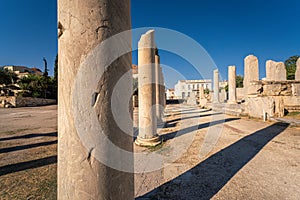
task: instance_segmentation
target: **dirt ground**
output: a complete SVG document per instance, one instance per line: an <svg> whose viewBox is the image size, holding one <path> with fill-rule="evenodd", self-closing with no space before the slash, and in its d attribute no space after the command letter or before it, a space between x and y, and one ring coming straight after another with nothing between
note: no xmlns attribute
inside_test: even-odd
<svg viewBox="0 0 300 200"><path fill-rule="evenodd" d="M148 173L143 171L135 175L135 194L138 199L253 199L300 199L300 128L283 123L265 122L257 120L227 116L194 107L177 105L167 107L165 128L158 128L164 141L162 145L155 148L147 148L135 147L135 152L143 152L147 154L157 153L165 158L156 171ZM8 109L0 109L0 199L56 199L57 135L57 106L46 106L44 107ZM136 167L140 167L138 162ZM173 159L172 155L176 155Z"/></svg>
<svg viewBox="0 0 300 200"><path fill-rule="evenodd" d="M5 109L0 109L0 199L56 199L56 190L57 146L57 106L46 106L44 107L36 107Z"/></svg>
<svg viewBox="0 0 300 200"><path fill-rule="evenodd" d="M167 127L173 127L161 136L167 141L159 151L164 152L171 146L174 139L178 139L177 146L187 142L189 137L193 137L192 141L186 150L182 152L180 158L171 163L164 163L164 168L151 173L146 173L136 174L135 178L136 190L136 195L141 199L233 199L300 199L300 128L283 123L265 122L257 119L239 118L231 116L227 116L209 111L201 110L194 107L183 106L179 107L168 107ZM201 154L201 149L208 149L204 146L209 146L213 147L208 154ZM177 130L179 134L175 138L173 137Z"/></svg>

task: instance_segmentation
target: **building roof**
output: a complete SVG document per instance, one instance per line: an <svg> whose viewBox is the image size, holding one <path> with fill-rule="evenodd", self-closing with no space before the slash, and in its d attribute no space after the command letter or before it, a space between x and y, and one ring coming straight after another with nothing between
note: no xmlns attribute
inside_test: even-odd
<svg viewBox="0 0 300 200"><path fill-rule="evenodd" d="M134 74L138 74L138 66L133 64L132 67L132 73Z"/></svg>

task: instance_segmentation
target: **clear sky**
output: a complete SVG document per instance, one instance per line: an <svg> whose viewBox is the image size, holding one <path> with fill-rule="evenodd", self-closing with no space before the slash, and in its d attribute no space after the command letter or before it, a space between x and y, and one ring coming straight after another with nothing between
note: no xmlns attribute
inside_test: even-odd
<svg viewBox="0 0 300 200"><path fill-rule="evenodd" d="M56 0L0 0L0 66L7 65L18 65L32 67L36 67L44 70L43 56L47 59L50 70L50 74L53 74L53 69L55 57L57 53L57 21Z"/></svg>
<svg viewBox="0 0 300 200"><path fill-rule="evenodd" d="M175 0L132 0L132 28L147 27L161 27L171 29L182 33L197 41L209 54L219 69L223 79L227 79L227 65L237 65L237 74L243 74L243 58L250 54L256 55L259 59L261 78L265 76L265 60L272 59L278 61L283 61L294 55L300 55L300 11L300 0L250 0L187 0L183 1ZM0 65L23 65L43 69L43 57L47 58L52 75L54 61L57 51L57 35L56 0L1 0L0 7ZM186 78L191 79L201 78L198 74L193 72L188 62L169 52L161 51L161 63L172 67L176 69L185 71ZM172 87L176 81L176 78L169 77L165 74L168 87ZM137 63L136 52L133 52L133 63ZM179 39L174 45L179 46L183 45ZM133 38L133 42L137 43L138 38ZM158 49L161 44L157 43Z"/></svg>

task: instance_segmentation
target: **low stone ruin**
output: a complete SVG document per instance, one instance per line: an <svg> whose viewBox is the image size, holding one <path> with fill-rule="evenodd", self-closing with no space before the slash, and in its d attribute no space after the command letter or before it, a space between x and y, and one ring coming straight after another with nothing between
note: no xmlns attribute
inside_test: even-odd
<svg viewBox="0 0 300 200"><path fill-rule="evenodd" d="M297 62L297 68L295 76L295 80L287 80L285 66L283 62L276 62L269 59L266 63L266 78L259 80L259 69L257 57L250 55L245 58L244 63L244 88L236 88L235 83L235 78L236 76L234 68L230 65L229 70L229 100L225 103L217 103L220 102L224 102L215 98L220 98L219 95L215 95L214 103L211 105L214 110L218 110L228 114L239 115L243 115L251 117L269 119L275 117L283 117L286 113L291 112L300 111L300 58ZM214 72L215 76L215 91L219 91L218 84L218 77L216 77L216 72ZM232 101L236 98L236 102Z"/></svg>

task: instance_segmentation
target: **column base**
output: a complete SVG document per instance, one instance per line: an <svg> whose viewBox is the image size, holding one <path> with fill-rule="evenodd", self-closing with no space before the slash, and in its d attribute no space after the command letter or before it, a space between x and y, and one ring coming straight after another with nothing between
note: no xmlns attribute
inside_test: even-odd
<svg viewBox="0 0 300 200"><path fill-rule="evenodd" d="M159 136L156 136L156 137L149 139L145 139L137 137L136 141L135 139L135 144L139 146L146 147L153 147L158 145L161 144L162 141L161 140Z"/></svg>

